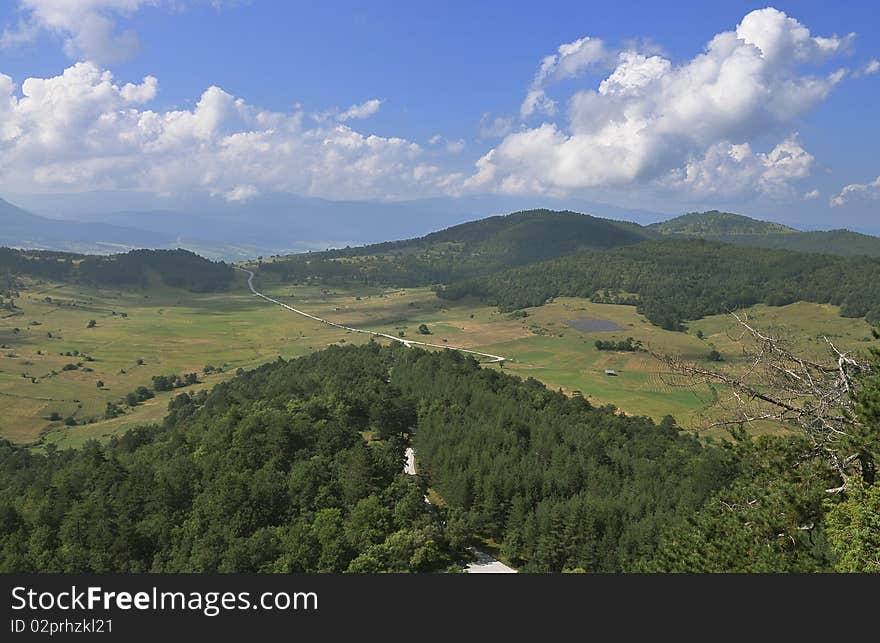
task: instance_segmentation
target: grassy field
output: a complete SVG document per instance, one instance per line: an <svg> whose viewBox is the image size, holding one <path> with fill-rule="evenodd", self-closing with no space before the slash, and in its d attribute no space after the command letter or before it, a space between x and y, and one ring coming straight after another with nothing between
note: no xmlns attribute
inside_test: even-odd
<svg viewBox="0 0 880 643"><path fill-rule="evenodd" d="M35 283L15 301L22 314L0 319L0 369L0 398L3 410L0 420L0 436L26 444L43 436L43 441L76 444L93 437L105 437L139 423L161 420L170 397L178 392L212 385L233 375L238 367L248 369L281 356L288 358L302 355L342 340L357 342L366 341L365 337L351 335L316 322L284 312L250 295L242 278L229 293L197 295L180 290L155 287L132 292ZM198 373L201 385L161 394L116 419L103 421L106 402L116 402L139 386L151 387L154 375ZM223 370L219 373L203 375L206 364ZM65 427L66 417L83 425ZM63 370L67 364L82 364L75 370ZM52 412L60 414L62 421L50 421ZM88 329L90 320L95 320L96 326Z"/></svg>
<svg viewBox="0 0 880 643"><path fill-rule="evenodd" d="M722 353L725 368L737 369L744 363L735 320L724 314L692 322L687 333L667 331L651 324L632 307L591 303L584 299L562 298L543 306L526 310L526 318L503 313L474 301L450 303L438 299L427 289L403 289L370 296L338 291L322 292L315 287L265 286L266 291L283 301L311 313L341 323L419 339L483 351L508 357L504 371L536 379L568 393L578 391L595 404L613 404L625 412L659 418L672 413L684 427L694 424L697 414L713 400L707 387L693 387L685 380L672 374L648 352L599 351L595 347L596 339L620 341L632 336L649 350L709 364L707 357L712 348ZM783 307L757 306L742 312L761 328L789 329L791 335L800 338L799 348L812 357L820 357L824 350L823 334L844 348L866 347L872 329L861 319L841 318L834 306L798 303ZM611 323L618 330L583 332L567 324L579 320ZM427 325L433 334L423 339L416 330L422 322ZM614 370L618 376L606 376L607 369Z"/></svg>
<svg viewBox="0 0 880 643"><path fill-rule="evenodd" d="M172 394L211 386L233 375L237 368L250 368L280 356L291 358L338 343L370 341L366 335L341 331L282 309L250 295L241 274L231 292L199 295L161 287L123 291L33 283L16 302L22 313L0 320L0 385L0 435L17 442L75 446L90 438L105 438L138 424L160 421ZM596 304L581 299L563 298L515 317L473 301L450 303L437 299L430 290L293 286L263 281L259 287L266 293L293 306L332 321L426 341L479 350L508 357L503 370L573 393L577 390L594 404L611 404L625 412L660 418L671 413L683 427L694 427L713 396L706 387L693 388L667 374L662 364L645 352L597 351L595 341L635 338L652 350L701 361L713 347L723 355L727 368L738 368L741 358L731 318L721 315L693 322L687 333L668 332L649 324L633 307ZM802 349L819 354L824 333L845 348L865 346L871 328L862 320L840 318L833 306L794 304L783 308L755 307L747 313L761 327L783 326L803 338ZM116 402L139 386L150 386L153 375L199 373L199 385L161 394L112 420L103 419L107 402ZM572 321L614 327L610 330L583 332L568 325ZM206 364L223 370L215 374L202 374ZM432 335L419 335L419 324L426 324ZM82 364L76 370L62 370L66 364ZM605 369L615 369L617 376L605 376ZM65 426L65 418L72 418L77 426ZM54 411L62 420L50 420Z"/></svg>

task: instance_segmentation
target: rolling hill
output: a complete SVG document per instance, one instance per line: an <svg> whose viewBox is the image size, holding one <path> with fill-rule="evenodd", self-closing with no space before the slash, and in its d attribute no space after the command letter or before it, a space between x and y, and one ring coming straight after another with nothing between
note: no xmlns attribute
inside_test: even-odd
<svg viewBox="0 0 880 643"><path fill-rule="evenodd" d="M802 231L780 224L762 221L741 215L716 211L689 213L667 221L646 226L649 230L662 236L679 237L695 237L743 246L790 250L802 252L831 254L845 256L880 256L880 238L847 230L813 231Z"/></svg>
<svg viewBox="0 0 880 643"><path fill-rule="evenodd" d="M363 283L385 283L407 286L434 284L490 274L513 267L525 265L583 251L596 251L636 244L653 237L654 233L636 224L605 219L568 211L530 210L461 224L417 238L338 250L294 255L261 265L260 269L280 274L283 280L357 281Z"/></svg>
<svg viewBox="0 0 880 643"><path fill-rule="evenodd" d="M464 223L417 238L326 251L292 255L261 264L262 271L280 276L283 281L304 282L381 284L412 287L435 284L452 284L502 273L507 270L584 253L589 254L632 246L648 241L700 239L749 248L856 257L880 257L880 238L844 230L804 232L778 223L762 221L741 215L716 211L687 214L667 221L646 226L567 211L542 210L531 210ZM690 247L685 244L674 247L682 251Z"/></svg>
<svg viewBox="0 0 880 643"><path fill-rule="evenodd" d="M738 214L715 211L693 212L662 222L646 226L650 229L662 235L707 236L741 235L788 234L799 232L793 228L775 223L762 221Z"/></svg>

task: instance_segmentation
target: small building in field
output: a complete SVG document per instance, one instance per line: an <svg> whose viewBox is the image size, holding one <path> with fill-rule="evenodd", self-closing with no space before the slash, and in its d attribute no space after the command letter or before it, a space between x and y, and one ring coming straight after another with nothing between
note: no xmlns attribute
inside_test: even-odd
<svg viewBox="0 0 880 643"><path fill-rule="evenodd" d="M610 369L606 369L603 373L607 376L618 376L618 374L616 370Z"/></svg>

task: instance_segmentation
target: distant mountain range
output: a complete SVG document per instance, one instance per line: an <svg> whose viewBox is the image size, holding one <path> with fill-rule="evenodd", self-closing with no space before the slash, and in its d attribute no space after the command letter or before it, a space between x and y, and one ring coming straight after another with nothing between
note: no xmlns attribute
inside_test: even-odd
<svg viewBox="0 0 880 643"><path fill-rule="evenodd" d="M237 260L353 246L363 246L393 239L408 239L423 246L452 235L473 245L478 237L489 250L515 245L514 255L519 256L525 246L543 259L610 242L607 225L622 233L620 246L636 238L647 239L669 236L698 237L740 245L845 255L880 256L880 238L845 230L803 232L783 225L718 211L693 213L645 226L617 219L656 220L664 215L587 202L580 203L592 213L612 218L589 217L593 223L570 230L571 220L552 216L529 222L497 216L481 220L500 204L498 199L471 197L459 199L440 198L397 203L334 201L281 194L265 195L241 204L207 197L168 201L154 195L131 193L124 199L99 193L21 197L39 215L0 199L0 246L102 254L121 252L137 248L185 248L212 259ZM108 203L128 205L130 209L110 211ZM478 235L498 235L494 242ZM606 222L602 232L596 221ZM449 226L440 232L425 234Z"/></svg>
<svg viewBox="0 0 880 643"><path fill-rule="evenodd" d="M880 238L845 230L819 231L800 231L785 225L753 219L742 215L713 211L686 214L663 222L643 226L635 223L571 212L536 209L467 222L416 238L310 254L308 258L312 264L322 259L384 257L404 258L411 263L418 257L437 266L447 262L492 265L511 267L571 254L583 250L601 250L630 245L648 240L670 238L701 238L735 245L847 256L880 256Z"/></svg>
<svg viewBox="0 0 880 643"><path fill-rule="evenodd" d="M100 223L62 221L40 217L0 199L0 246L105 254L127 250L133 247L157 248L164 247L174 241L171 235Z"/></svg>
<svg viewBox="0 0 880 643"><path fill-rule="evenodd" d="M82 195L70 195L70 203L56 195L26 196L22 200L42 212L39 216L3 201L0 210L19 214L22 224L4 234L0 243L11 246L102 253L138 248L185 248L214 259L239 260L266 255L341 247L422 235L438 228L479 217L479 212L470 215L459 212L443 213L413 204L393 204L353 201L333 201L276 194L259 197L244 203L228 202L222 199L197 198L167 202L145 193L141 204L134 197L123 201L130 209L107 211L103 205L101 192Z"/></svg>

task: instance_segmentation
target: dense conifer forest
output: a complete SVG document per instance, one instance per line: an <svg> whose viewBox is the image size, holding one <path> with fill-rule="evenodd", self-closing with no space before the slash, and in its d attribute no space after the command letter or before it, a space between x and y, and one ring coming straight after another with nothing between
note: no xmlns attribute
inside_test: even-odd
<svg viewBox="0 0 880 643"><path fill-rule="evenodd" d="M495 539L509 559L526 571L795 571L869 568L875 551L858 518L875 510L878 499L871 481L855 483L852 494L827 495L832 472L801 438L783 437L707 442L679 429L671 417L658 424L548 390L544 385L485 368L454 351L429 352L373 344L335 348L291 361L279 360L216 386L211 392L174 397L163 425L135 429L103 446L92 441L80 449L40 454L4 442L0 448L0 568L4 571L203 571L207 572L422 571L449 569L465 557L464 546L487 536ZM877 416L879 381L864 388L861 414ZM419 477L402 474L404 449L411 440L418 455ZM428 484L444 499L442 507L424 502Z"/></svg>
<svg viewBox="0 0 880 643"><path fill-rule="evenodd" d="M387 365L377 350L335 350L293 362L275 362L217 387L209 394L177 396L171 404L163 425L134 430L104 446L92 441L81 449L37 455L4 442L0 454L0 569L7 571L184 572L233 572L427 571L444 568L461 553L445 534L456 531L423 501L425 490L418 480L403 474L403 443L415 420L415 405L387 382ZM361 433L372 430L377 438L368 445Z"/></svg>
<svg viewBox="0 0 880 643"><path fill-rule="evenodd" d="M439 296L452 300L468 296L477 296L505 311L541 305L552 297L567 296L594 297L599 290L609 289L638 294L638 309L655 324L671 330L681 329L685 321L763 303L776 306L802 301L840 305L843 317L866 317L870 323L880 323L880 260L866 257L845 257L743 247L702 240L659 240L597 253L581 253L439 288Z"/></svg>
<svg viewBox="0 0 880 643"><path fill-rule="evenodd" d="M22 275L57 281L76 282L100 286L118 286L147 285L154 275L164 284L197 292L212 292L226 290L233 279L233 268L222 262L212 262L186 250L136 250L121 254L105 256L0 248L0 283Z"/></svg>

